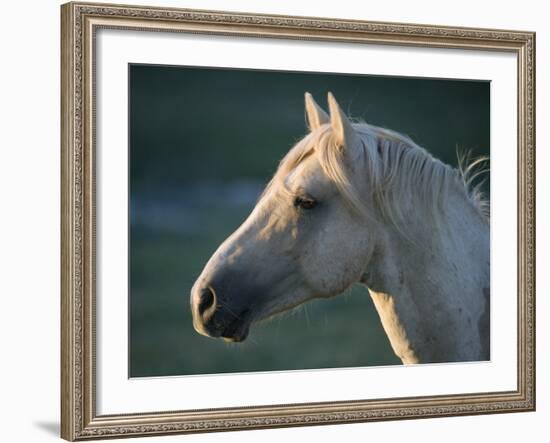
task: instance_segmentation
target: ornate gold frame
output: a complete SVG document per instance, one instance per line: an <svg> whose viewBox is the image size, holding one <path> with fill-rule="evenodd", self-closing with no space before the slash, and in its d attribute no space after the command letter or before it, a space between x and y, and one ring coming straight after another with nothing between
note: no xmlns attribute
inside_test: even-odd
<svg viewBox="0 0 550 443"><path fill-rule="evenodd" d="M531 32L478 29L265 15L82 3L67 3L61 7L62 145L61 189L62 209L61 386L61 436L70 441L99 438L342 423L534 410L535 406L535 34ZM518 378L516 391L441 396L232 408L120 415L98 416L95 409L94 325L95 269L94 70L94 35L99 28L198 33L296 39L504 51L516 53L518 62L518 301Z"/></svg>

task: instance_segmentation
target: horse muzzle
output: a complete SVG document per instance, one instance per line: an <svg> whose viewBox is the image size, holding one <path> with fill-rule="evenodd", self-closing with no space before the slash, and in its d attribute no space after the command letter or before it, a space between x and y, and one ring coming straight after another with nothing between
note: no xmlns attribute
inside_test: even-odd
<svg viewBox="0 0 550 443"><path fill-rule="evenodd" d="M220 337L229 342L240 342L245 340L248 335L250 326L250 317L248 309L242 310L237 310L229 308L226 303L222 303L213 287L209 285L202 285L198 287L194 287L191 293L191 307L193 318L193 325L196 331L201 334L213 338Z"/></svg>

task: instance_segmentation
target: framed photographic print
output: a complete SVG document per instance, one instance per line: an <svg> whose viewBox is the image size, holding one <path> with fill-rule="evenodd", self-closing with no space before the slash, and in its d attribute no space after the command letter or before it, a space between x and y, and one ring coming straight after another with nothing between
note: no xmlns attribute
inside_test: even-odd
<svg viewBox="0 0 550 443"><path fill-rule="evenodd" d="M98 4L76 2L62 5L62 437L68 440L326 424L535 410L535 217L535 102L535 35L527 32Z"/></svg>

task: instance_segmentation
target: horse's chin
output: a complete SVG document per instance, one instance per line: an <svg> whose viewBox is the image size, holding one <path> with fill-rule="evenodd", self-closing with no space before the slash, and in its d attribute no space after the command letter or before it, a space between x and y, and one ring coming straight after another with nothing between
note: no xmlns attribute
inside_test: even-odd
<svg viewBox="0 0 550 443"><path fill-rule="evenodd" d="M248 336L250 328L250 322L243 322L239 324L235 323L231 324L222 331L221 336L224 341L234 343L243 342Z"/></svg>

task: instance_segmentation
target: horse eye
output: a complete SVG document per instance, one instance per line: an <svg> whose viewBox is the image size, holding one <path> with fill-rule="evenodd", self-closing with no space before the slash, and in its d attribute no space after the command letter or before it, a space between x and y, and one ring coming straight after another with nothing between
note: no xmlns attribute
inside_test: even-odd
<svg viewBox="0 0 550 443"><path fill-rule="evenodd" d="M301 197L299 196L295 198L294 202L294 206L305 210L309 210L314 208L317 204L317 200L307 197Z"/></svg>

